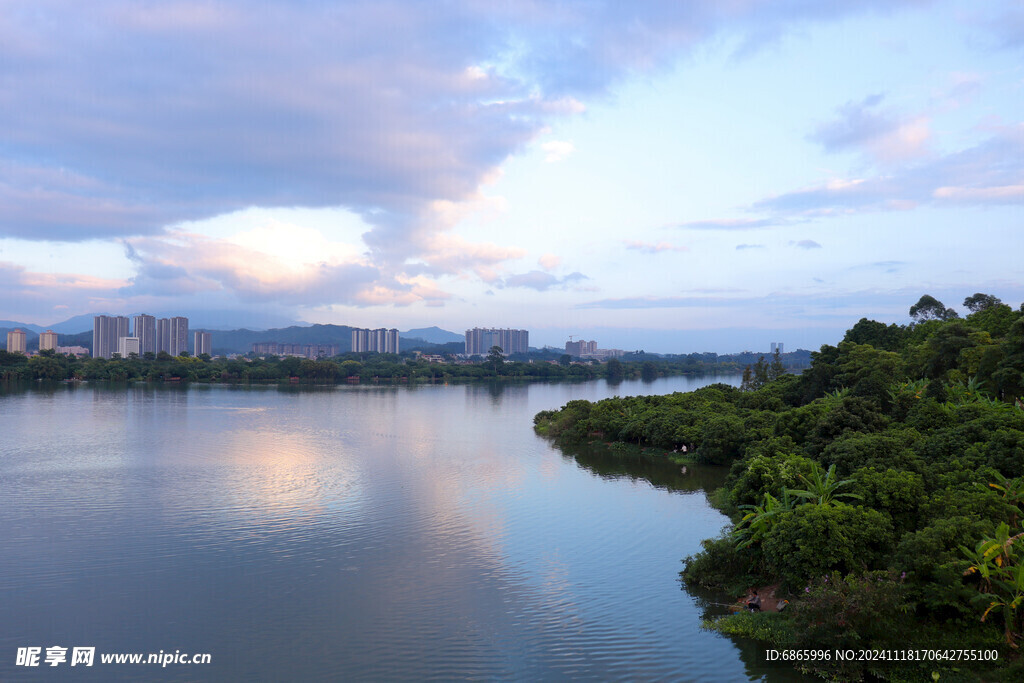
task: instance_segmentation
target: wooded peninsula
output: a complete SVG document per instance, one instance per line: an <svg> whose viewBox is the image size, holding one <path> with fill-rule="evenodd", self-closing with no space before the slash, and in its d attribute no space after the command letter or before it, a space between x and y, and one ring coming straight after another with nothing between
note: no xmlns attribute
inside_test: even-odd
<svg viewBox="0 0 1024 683"><path fill-rule="evenodd" d="M741 388L718 384L689 393L570 402L559 410L538 413L536 430L565 445L599 442L657 447L668 458L730 467L725 486L709 496L733 521L720 537L703 541L701 552L684 560L683 582L736 599L753 587L771 587L785 610L740 611L707 619L706 626L727 634L757 639L776 649L968 652L967 658L793 661L801 669L830 679L855 680L869 674L890 680L1024 680L1024 664L1018 650L1024 636L1024 305L1017 311L990 295L976 294L963 302L971 313L964 318L927 295L910 310L914 323L892 326L862 318L837 346L826 345L812 355L811 367L797 376L766 360L748 369Z"/></svg>
<svg viewBox="0 0 1024 683"><path fill-rule="evenodd" d="M518 354L508 358L497 351L473 361L460 361L449 354L445 362L433 362L413 354L351 353L314 360L292 356L239 357L233 358L148 353L127 358L90 358L44 351L32 356L0 350L0 382L19 382L39 380L61 381L70 380L128 382L140 381L157 382L269 383L292 382L324 384L354 382L431 382L479 380L586 380L605 378L612 382L636 378L648 381L667 376L682 375L736 374L755 354L720 355L712 353L663 356L638 352L601 362L579 362L564 354ZM811 355L806 350L785 354L786 365L792 368L806 367Z"/></svg>

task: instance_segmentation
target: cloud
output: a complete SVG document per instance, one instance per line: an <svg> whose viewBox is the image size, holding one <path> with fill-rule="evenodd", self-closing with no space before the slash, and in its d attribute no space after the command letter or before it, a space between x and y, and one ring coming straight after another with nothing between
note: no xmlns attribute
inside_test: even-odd
<svg viewBox="0 0 1024 683"><path fill-rule="evenodd" d="M860 266L854 266L849 269L852 270L865 269L880 270L888 274L900 272L908 263L904 261L894 260L888 260L886 261L880 261Z"/></svg>
<svg viewBox="0 0 1024 683"><path fill-rule="evenodd" d="M407 303L409 298L416 296L417 287L408 282L385 282L378 268L361 261L287 262L277 255L227 239L216 239L192 233L176 232L168 236L136 238L125 241L126 254L137 266L137 275L119 291L123 297L153 296L167 297L204 292L227 292L241 301L311 306L340 303L362 305L384 301Z"/></svg>
<svg viewBox="0 0 1024 683"><path fill-rule="evenodd" d="M0 61L5 67L0 99L0 127L4 132L0 174L0 235L67 241L159 234L166 226L250 207L345 207L359 213L372 227L365 239L381 266L403 263L428 242L423 235L444 230L428 216L432 201L464 202L509 157L526 148L553 120L583 111L585 99L603 96L622 78L667 67L700 43L726 32L743 37L750 50L806 22L823 21L897 4L888 0L854 3L768 3L672 2L594 3L572 0L554 6L533 1L495 4L470 0L442 3L359 0L343 3L284 3L177 0L145 4L124 0L92 4L59 0L35 0L32 12L5 12L0 22ZM568 149L563 144L548 156L556 159Z"/></svg>
<svg viewBox="0 0 1024 683"><path fill-rule="evenodd" d="M538 260L538 264L542 267L548 270L551 270L558 267L561 263L561 257L552 253L544 253Z"/></svg>
<svg viewBox="0 0 1024 683"><path fill-rule="evenodd" d="M817 249L823 246L813 240L806 239L798 241L791 241L789 245L804 249Z"/></svg>
<svg viewBox="0 0 1024 683"><path fill-rule="evenodd" d="M889 319L906 320L909 307L922 295L917 289L904 288L884 291L869 289L853 291L829 291L817 284L811 287L777 291L759 296L694 296L610 298L581 303L575 308L584 309L611 309L704 308L771 311L778 319L786 321L837 318L848 319L851 324L864 315L864 311L875 311L880 317L884 311L890 312ZM955 300L959 291L968 291L974 284L947 286L934 294L940 299ZM989 286L982 287L983 291L1006 291L1006 287ZM1015 284L1010 287L1015 293L1023 290Z"/></svg>
<svg viewBox="0 0 1024 683"><path fill-rule="evenodd" d="M1021 180L1024 175L1024 123L995 129L991 137L971 147L908 166L887 174L870 177L831 181L825 184L782 194L756 202L751 209L769 213L781 220L795 220L804 218L866 212L906 210L925 205L948 205L952 204L981 205L1018 204L1024 202Z"/></svg>
<svg viewBox="0 0 1024 683"><path fill-rule="evenodd" d="M747 244L746 243L742 244L736 245L736 250L760 249L764 249L766 245L760 244Z"/></svg>
<svg viewBox="0 0 1024 683"><path fill-rule="evenodd" d="M502 282L501 286L508 288L520 287L533 289L537 291L544 291L554 288L563 288L576 282L590 278L578 272L574 272L561 278L545 272L534 270L526 273L507 276Z"/></svg>
<svg viewBox="0 0 1024 683"><path fill-rule="evenodd" d="M404 270L409 273L434 275L456 275L466 271L471 271L486 282L494 282L499 276L495 267L506 261L521 258L526 255L526 251L520 248L502 246L491 243L472 243L457 235L446 233L437 233L427 237L419 251L423 264L402 266Z"/></svg>
<svg viewBox="0 0 1024 683"><path fill-rule="evenodd" d="M127 284L124 280L66 273L46 273L34 272L14 263L0 261L0 288L4 290L6 302L5 309L7 315L24 317L26 321L52 318L57 315L64 315L66 311L86 312L91 309L117 309L122 300L117 294L118 289Z"/></svg>
<svg viewBox="0 0 1024 683"><path fill-rule="evenodd" d="M1017 184L989 187L963 187L943 186L934 190L933 195L936 199L966 202L980 202L997 201L1018 202L1024 200L1024 184Z"/></svg>
<svg viewBox="0 0 1024 683"><path fill-rule="evenodd" d="M575 149L574 145L570 142L562 141L550 141L542 144L541 147L546 154L544 161L547 163L553 163L561 161L568 157Z"/></svg>
<svg viewBox="0 0 1024 683"><path fill-rule="evenodd" d="M724 300L713 297L651 297L632 297L605 299L577 304L575 308L586 309L596 308L601 309L636 309L659 308L678 308L696 306L720 305Z"/></svg>
<svg viewBox="0 0 1024 683"><path fill-rule="evenodd" d="M643 253L653 254L667 251L682 252L688 251L688 247L673 245L667 242L651 243L633 240L628 240L624 242L627 249L640 251Z"/></svg>
<svg viewBox="0 0 1024 683"><path fill-rule="evenodd" d="M993 33L1001 47L1009 49L1018 49L1024 46L1024 9L1017 5L997 13L986 20L987 28Z"/></svg>
<svg viewBox="0 0 1024 683"><path fill-rule="evenodd" d="M883 95L870 95L861 102L849 102L838 109L838 119L822 125L809 138L820 144L826 151L833 152L851 150L865 152L876 161L886 164L902 162L923 156L928 153L927 144L930 138L929 121L927 117L898 117L891 113L879 110L878 105L883 101Z"/></svg>
<svg viewBox="0 0 1024 683"><path fill-rule="evenodd" d="M681 223L674 226L678 228L700 230L738 230L764 228L780 225L780 222L774 219L764 218L731 218L729 219L718 219L694 221Z"/></svg>
<svg viewBox="0 0 1024 683"><path fill-rule="evenodd" d="M972 101L980 91L983 83L982 77L976 73L968 72L954 72L949 74L949 85L935 96L937 100L946 107L956 109Z"/></svg>

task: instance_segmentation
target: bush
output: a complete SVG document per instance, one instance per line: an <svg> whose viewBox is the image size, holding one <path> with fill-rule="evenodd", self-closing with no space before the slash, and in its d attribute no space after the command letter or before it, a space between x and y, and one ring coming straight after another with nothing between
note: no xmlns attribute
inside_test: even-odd
<svg viewBox="0 0 1024 683"><path fill-rule="evenodd" d="M800 488L800 476L809 476L812 470L812 461L802 456L780 454L775 456L759 455L734 464L732 472L733 479L730 494L730 502L736 506L745 505L759 504L766 492L779 499L784 487L790 489Z"/></svg>
<svg viewBox="0 0 1024 683"><path fill-rule="evenodd" d="M762 545L766 565L775 569L789 588L803 587L809 581L833 571L856 572L884 567L893 545L892 525L881 512L859 506L855 507L841 503L833 505L805 504L788 513L780 515Z"/></svg>
<svg viewBox="0 0 1024 683"><path fill-rule="evenodd" d="M909 608L905 602L901 577L893 571L877 571L858 576L842 576L838 571L813 581L804 589L802 597L793 607L793 619L797 636L794 648L862 649L890 649L903 647L905 634L914 627ZM815 668L821 673L844 680L856 680L862 678L868 662L848 661L842 662L834 659L829 662L817 662Z"/></svg>
<svg viewBox="0 0 1024 683"><path fill-rule="evenodd" d="M706 539L701 542L702 551L696 555L689 556L683 560L684 568L680 574L684 582L691 585L734 594L742 593L748 586L761 584L766 577L752 573L758 551L751 549L737 549L735 539L729 534L716 539Z"/></svg>

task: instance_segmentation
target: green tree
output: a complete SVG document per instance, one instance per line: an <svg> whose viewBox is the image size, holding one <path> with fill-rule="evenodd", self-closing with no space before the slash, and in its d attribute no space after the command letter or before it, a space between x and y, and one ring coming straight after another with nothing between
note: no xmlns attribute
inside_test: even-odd
<svg viewBox="0 0 1024 683"><path fill-rule="evenodd" d="M768 368L768 380L773 381L783 376L787 372L781 360L781 353L777 347L773 354L772 359Z"/></svg>
<svg viewBox="0 0 1024 683"><path fill-rule="evenodd" d="M61 362L52 355L37 355L29 359L28 366L32 373L32 377L36 379L59 380L65 378L65 371Z"/></svg>
<svg viewBox="0 0 1024 683"><path fill-rule="evenodd" d="M490 366L495 375L500 375L505 363L502 347L496 345L491 347L490 347L488 355L485 363Z"/></svg>
<svg viewBox="0 0 1024 683"><path fill-rule="evenodd" d="M955 310L948 308L932 296L926 294L921 297L918 302L909 308L909 314L915 321L920 322L931 320L949 320L959 317Z"/></svg>
<svg viewBox="0 0 1024 683"><path fill-rule="evenodd" d="M608 360L606 368L606 376L609 383L617 383L622 381L624 377L624 371L622 363L617 358L612 358Z"/></svg>
<svg viewBox="0 0 1024 683"><path fill-rule="evenodd" d="M992 295L980 293L976 293L964 299L963 304L969 310L973 313L998 305L1002 303L1000 299Z"/></svg>
<svg viewBox="0 0 1024 683"><path fill-rule="evenodd" d="M754 386L753 373L750 365L748 365L744 368L740 389L745 392L754 391L755 387Z"/></svg>
<svg viewBox="0 0 1024 683"><path fill-rule="evenodd" d="M878 349L889 351L899 351L903 346L906 334L905 329L895 324L888 325L862 317L845 335L843 341L861 344L868 344Z"/></svg>
<svg viewBox="0 0 1024 683"><path fill-rule="evenodd" d="M657 366L651 361L644 361L641 366L641 379L644 381L651 381L657 378L658 374Z"/></svg>
<svg viewBox="0 0 1024 683"><path fill-rule="evenodd" d="M754 384L754 388L758 389L764 386L769 380L769 367L763 355L761 355L753 366Z"/></svg>
<svg viewBox="0 0 1024 683"><path fill-rule="evenodd" d="M791 588L803 586L809 580L835 570L847 573L861 570L882 568L891 551L893 540L891 524L881 512L860 506L856 507L840 503L835 505L799 505L792 512L780 514L762 544L765 558L780 574Z"/></svg>

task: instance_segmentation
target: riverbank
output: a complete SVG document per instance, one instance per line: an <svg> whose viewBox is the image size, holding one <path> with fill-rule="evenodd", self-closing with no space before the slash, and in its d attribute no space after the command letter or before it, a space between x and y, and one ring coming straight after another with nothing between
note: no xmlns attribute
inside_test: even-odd
<svg viewBox="0 0 1024 683"><path fill-rule="evenodd" d="M584 380L602 378L615 382L636 379L652 381L660 377L739 372L739 367L735 361L707 362L699 358L681 357L668 359L636 354L637 360L579 361L564 355L561 361L489 359L471 363L453 358L445 363L388 354L356 354L313 360L297 357L219 358L152 354L124 359L84 358L45 351L32 357L0 350L0 381L62 380L75 379L85 380L249 383L270 381L331 383L360 382L391 382L402 383L468 380L520 379L537 380L562 379Z"/></svg>
<svg viewBox="0 0 1024 683"><path fill-rule="evenodd" d="M734 521L724 535L704 541L702 551L685 559L685 584L735 596L752 586L776 586L772 598L791 600L783 612L738 613L705 620L705 626L732 636L758 639L775 648L969 650L986 656L967 668L953 661L802 662L801 668L825 676L846 679L869 675L898 680L939 672L943 679L1019 680L1023 669L1015 646L1022 637L1011 577L1024 557L1014 545L1024 514L1024 459L1024 411L956 384L933 381L931 389L872 369L894 357L852 343L820 357L802 377L786 376L747 392L723 385L705 387L689 394L569 402L558 410L537 413L537 430L565 448L601 441L611 450L658 449L667 454L685 449L701 463L729 465L731 474L715 501ZM822 377L829 377L852 388L820 392Z"/></svg>

